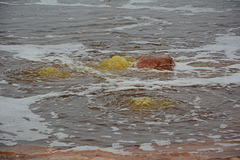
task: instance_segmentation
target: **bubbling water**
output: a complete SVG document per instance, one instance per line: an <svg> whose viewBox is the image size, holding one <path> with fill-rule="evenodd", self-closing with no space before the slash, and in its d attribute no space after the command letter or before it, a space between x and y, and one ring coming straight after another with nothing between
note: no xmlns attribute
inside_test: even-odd
<svg viewBox="0 0 240 160"><path fill-rule="evenodd" d="M125 100L124 103L126 103L126 105L129 105L132 110L137 110L142 111L146 110L148 111L155 110L157 108L163 109L167 109L177 104L174 100L168 99L163 99L157 100L147 97L140 97L136 98L133 98Z"/></svg>
<svg viewBox="0 0 240 160"><path fill-rule="evenodd" d="M221 141L232 141L239 142L239 106L240 63L239 58L239 27L237 2L217 1L185 1L164 2L148 0L140 1L58 1L20 2L14 0L8 3L0 3L1 20L0 69L0 83L2 104L0 109L7 112L8 118L1 112L2 122L0 123L1 145L29 144L72 147L91 146L119 148L134 145L143 150L154 150L153 146L162 146L166 149L172 144L186 142L195 142L202 143L210 139L218 143L218 151L222 152ZM150 68L137 68L136 63L140 58L149 55L170 55L177 64L172 70L158 70ZM232 150L239 148L236 144ZM28 124L27 128L20 125ZM11 113L18 115L14 117Z"/></svg>

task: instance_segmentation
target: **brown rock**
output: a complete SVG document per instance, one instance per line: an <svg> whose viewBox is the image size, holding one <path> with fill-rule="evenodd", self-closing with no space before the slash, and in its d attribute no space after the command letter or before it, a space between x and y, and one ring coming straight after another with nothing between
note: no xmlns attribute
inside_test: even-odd
<svg viewBox="0 0 240 160"><path fill-rule="evenodd" d="M160 70L173 70L174 65L175 67L175 62L173 60L170 56L154 55L147 55L149 56L145 56L141 57L141 58L137 64L137 68L150 68Z"/></svg>

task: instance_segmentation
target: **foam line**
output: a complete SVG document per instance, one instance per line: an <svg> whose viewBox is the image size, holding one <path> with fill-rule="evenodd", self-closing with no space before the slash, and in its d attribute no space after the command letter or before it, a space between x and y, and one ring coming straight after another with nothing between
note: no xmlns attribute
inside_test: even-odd
<svg viewBox="0 0 240 160"><path fill-rule="evenodd" d="M44 122L44 119L40 117L40 116L33 113L29 108L30 105L42 99L48 97L57 96L61 93L50 93L48 94L35 96L24 98L13 98L0 96L0 100L1 102L0 107L1 113L0 111L1 123L0 127L1 133L0 137L1 135L0 143L4 143L6 145L14 145L18 143L16 141L24 140L29 141L33 141L48 138L50 133L52 133L52 129L48 128L49 124L48 122Z"/></svg>
<svg viewBox="0 0 240 160"><path fill-rule="evenodd" d="M85 46L79 43L80 44L65 43L67 44L51 45L35 45L31 44L15 45L0 45L0 50L6 51L9 52L16 53L16 55L14 55L14 58L21 58L30 60L35 61L40 61L45 60L52 61L57 59L63 62L64 63L73 63L72 59L67 55L70 54L86 54L85 50ZM51 54L49 53L55 53L53 56L49 55L46 57L47 54ZM60 53L65 53L63 54Z"/></svg>

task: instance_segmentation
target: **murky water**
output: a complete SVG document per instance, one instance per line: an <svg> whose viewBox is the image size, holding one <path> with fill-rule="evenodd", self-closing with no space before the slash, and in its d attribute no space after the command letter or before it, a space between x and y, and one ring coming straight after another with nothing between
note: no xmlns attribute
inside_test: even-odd
<svg viewBox="0 0 240 160"><path fill-rule="evenodd" d="M202 142L213 138L217 142L230 140L239 143L240 139L240 98L240 20L240 2L231 0L196 1L132 0L90 0L60 0L56 1L42 0L5 1L0 0L0 64L1 76L0 86L1 90L0 139L1 146L27 144L57 146L93 146L118 148L139 145L143 147L147 144L160 145L167 145L184 142ZM173 71L159 71L151 69L138 69L131 67L125 70L115 71L102 71L98 66L103 60L108 59L115 55L138 59L142 56L150 54L168 54L175 60L176 66ZM170 107L139 110L133 110L126 102L128 98L148 97L155 100L170 99L175 103ZM38 74L43 67L54 67L69 74L65 77L43 77ZM239 145L234 148L239 151Z"/></svg>

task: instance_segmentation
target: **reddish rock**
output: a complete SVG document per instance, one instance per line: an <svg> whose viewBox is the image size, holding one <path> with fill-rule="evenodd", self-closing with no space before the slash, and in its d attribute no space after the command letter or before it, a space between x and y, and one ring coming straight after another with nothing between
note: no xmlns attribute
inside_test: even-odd
<svg viewBox="0 0 240 160"><path fill-rule="evenodd" d="M141 58L137 64L137 68L150 68L160 70L173 70L173 68L175 65L174 61L173 60L170 56L154 55L148 55L150 56L145 56L141 57Z"/></svg>

